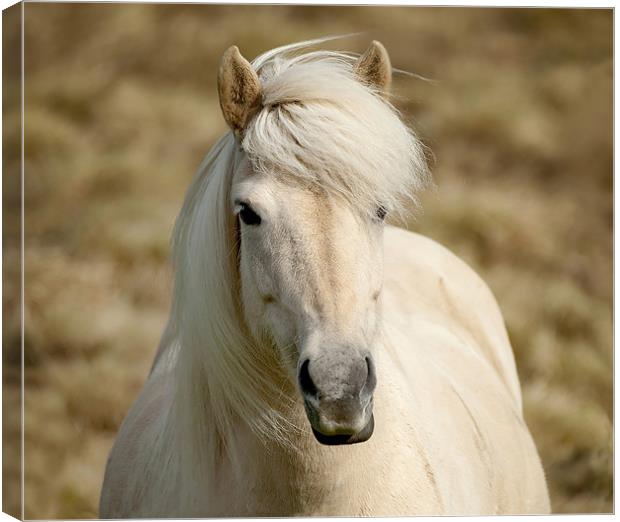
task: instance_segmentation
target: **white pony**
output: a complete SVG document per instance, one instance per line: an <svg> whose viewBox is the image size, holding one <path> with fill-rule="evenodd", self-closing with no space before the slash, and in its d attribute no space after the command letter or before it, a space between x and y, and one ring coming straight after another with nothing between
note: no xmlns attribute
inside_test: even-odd
<svg viewBox="0 0 620 522"><path fill-rule="evenodd" d="M272 50L249 64L233 46L224 55L218 77L220 104L231 131L212 148L190 188L174 232L175 287L170 318L148 381L123 424L107 464L100 505L101 517L184 517L330 515L349 516L523 513L548 513L550 505L542 466L522 414L520 389L513 356L500 311L487 286L462 261L430 239L383 224L386 214L399 214L428 178L421 145L386 99L392 72L386 49L375 41L361 57L329 51L301 52L313 41Z"/></svg>

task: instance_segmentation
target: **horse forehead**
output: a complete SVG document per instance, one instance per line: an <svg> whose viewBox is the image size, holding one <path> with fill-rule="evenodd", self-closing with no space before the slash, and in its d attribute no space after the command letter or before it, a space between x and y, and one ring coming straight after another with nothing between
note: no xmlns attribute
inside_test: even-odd
<svg viewBox="0 0 620 522"><path fill-rule="evenodd" d="M314 186L310 183L305 183L301 180L290 179L286 176L275 173L268 175L248 169L241 169L235 175L231 194L234 199L240 198L272 206L276 205L282 208L294 207L301 211L306 208L313 212L317 207L328 205L327 194L318 187Z"/></svg>
<svg viewBox="0 0 620 522"><path fill-rule="evenodd" d="M290 219L285 221L285 225L290 224L294 236L307 244L319 257L320 262L326 267L335 262L344 263L347 258L360 248L359 243L363 241L366 236L359 220L352 209L338 199L323 192L306 191L299 200L290 199L286 214Z"/></svg>
<svg viewBox="0 0 620 522"><path fill-rule="evenodd" d="M359 254L370 247L365 244L367 238L362 226L352 210L341 204L337 200L325 194L315 193L307 198L308 205L304 212L305 216L297 220L290 230L290 248L293 252L293 266L304 267L301 273L296 272L297 277L304 277L313 291L313 299L323 308L327 307L337 317L337 311L353 310L356 292L360 289L356 282L361 260L370 258Z"/></svg>
<svg viewBox="0 0 620 522"><path fill-rule="evenodd" d="M288 228L295 243L300 242L303 246L302 250L311 251L313 255L312 259L319 263L319 267L330 270L336 268L340 270L340 276L345 279L347 274L366 259L373 257L368 255L368 250L373 248L372 235L366 223L345 203L334 197L324 193L306 193L299 204L291 203L285 212L288 218L283 220L283 225Z"/></svg>
<svg viewBox="0 0 620 522"><path fill-rule="evenodd" d="M233 198L246 200L257 207L258 211L265 209L276 218L277 225L274 230L281 241L290 240L291 248L307 252L321 250L320 261L327 263L337 257L346 256L359 240L360 224L353 209L345 202L331 194L321 187L310 182L298 182L275 175L271 176L255 173L250 176L245 176L236 183L232 194Z"/></svg>

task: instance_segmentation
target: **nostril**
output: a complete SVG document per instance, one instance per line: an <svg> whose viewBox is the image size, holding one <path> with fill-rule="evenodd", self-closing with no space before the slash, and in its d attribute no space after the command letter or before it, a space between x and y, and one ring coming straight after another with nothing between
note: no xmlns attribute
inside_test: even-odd
<svg viewBox="0 0 620 522"><path fill-rule="evenodd" d="M318 391L310 375L309 370L309 359L306 359L302 364L299 371L299 380L300 386L302 391L305 395L316 396Z"/></svg>
<svg viewBox="0 0 620 522"><path fill-rule="evenodd" d="M362 393L369 395L373 392L376 386L377 382L375 369L374 364L372 358L367 356L365 358L367 373L366 381L363 388Z"/></svg>

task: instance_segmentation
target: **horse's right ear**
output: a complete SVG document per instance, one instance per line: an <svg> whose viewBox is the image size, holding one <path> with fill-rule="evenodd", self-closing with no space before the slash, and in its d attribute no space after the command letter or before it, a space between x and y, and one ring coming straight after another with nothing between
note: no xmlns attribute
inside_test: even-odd
<svg viewBox="0 0 620 522"><path fill-rule="evenodd" d="M218 75L218 88L220 105L225 120L237 136L241 136L250 119L260 108L262 97L262 88L257 74L247 60L241 55L237 46L232 46L223 54Z"/></svg>

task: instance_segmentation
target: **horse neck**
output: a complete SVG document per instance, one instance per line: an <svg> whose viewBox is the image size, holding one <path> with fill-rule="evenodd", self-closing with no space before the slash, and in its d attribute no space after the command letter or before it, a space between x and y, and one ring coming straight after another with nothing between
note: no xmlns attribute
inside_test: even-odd
<svg viewBox="0 0 620 522"><path fill-rule="evenodd" d="M173 407L168 417L170 426L178 432L179 451L190 455L190 460L193 464L200 465L200 457L212 464L220 460L238 461L244 452L239 449L246 445L268 445L273 452L276 446L295 446L294 438L305 419L303 407L294 385L286 375L286 371L279 363L273 347L265 344L255 343L257 353L262 353L256 360L255 370L263 375L269 375L281 392L281 396L265 395L264 400L264 408L277 413L289 423L290 431L285 437L270 437L268 433L257 433L251 418L231 408L224 424L215 416L216 406L222 411L221 404L214 404L213 394L223 398L226 394L226 390L216 390L216 394L212 393L204 367L208 362L201 359L200 350L179 350L174 377L175 381ZM278 439L278 444L271 444L272 439ZM272 358L264 354L273 354Z"/></svg>
<svg viewBox="0 0 620 522"><path fill-rule="evenodd" d="M314 513L355 512L363 502L364 496L370 493L364 479L371 472L390 468L392 459L399 459L398 452L390 452L390 425L394 425L387 402L391 399L379 391L376 397L376 410L383 423L368 442L342 447L332 447L321 445L313 436L300 399L297 409L290 412L290 420L303 429L291 433L287 445L275 440L261 438L240 420L237 426L234 443L222 457L216 472L231 479L235 490L258 501L258 505L268 505L267 511L254 513L261 516L274 516L278 513Z"/></svg>
<svg viewBox="0 0 620 522"><path fill-rule="evenodd" d="M200 512L200 499L225 499L223 511L230 502L229 491L234 491L245 498L256 514L272 517L277 512L300 513L315 512L318 506L328 507L337 502L341 509L344 504L359 502L366 489L352 490L350 477L366 477L369 471L390 466L390 453L377 450L391 444L389 425L393 424L390 405L391 397L377 389L375 410L382 422L369 442L340 449L323 446L317 442L312 434L300 399L286 410L290 423L299 427L290 431L285 442L257 434L242 417L232 413L227 431L218 429L210 412L208 396L202 394L200 386L193 389L193 394L179 394L177 399L201 404L200 408L189 410L178 408L184 415L170 414L167 427L172 438L163 438L166 444L173 439L175 450L162 447L163 454L176 451L179 458L173 455L168 459L172 468L167 480L176 483L177 495L187 507L189 516ZM186 377L197 369L186 361ZM192 379L200 379L198 371Z"/></svg>

